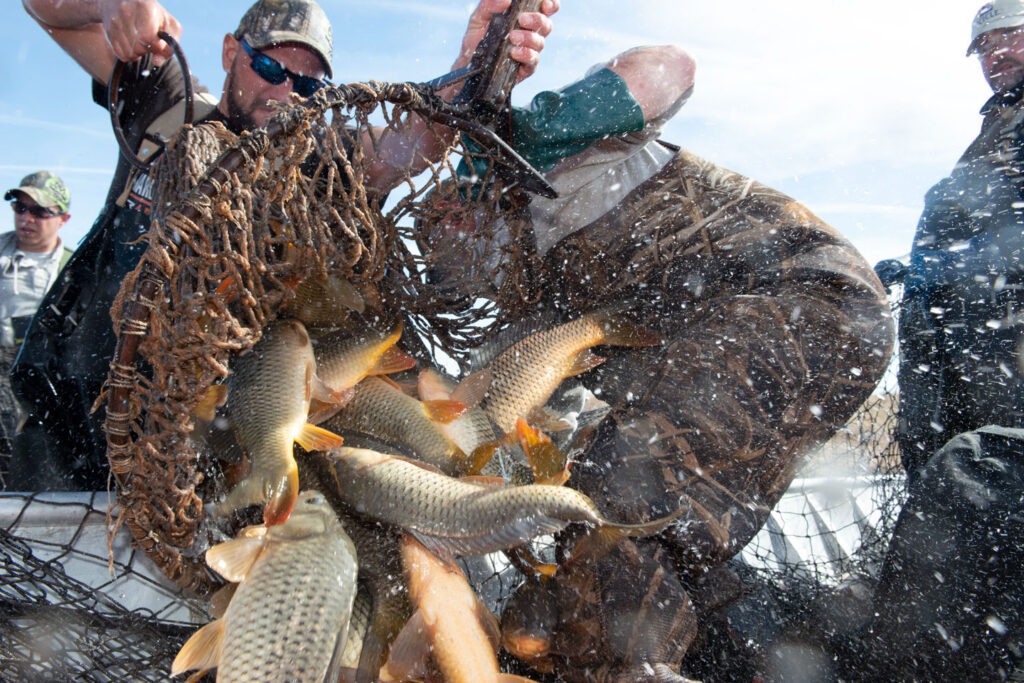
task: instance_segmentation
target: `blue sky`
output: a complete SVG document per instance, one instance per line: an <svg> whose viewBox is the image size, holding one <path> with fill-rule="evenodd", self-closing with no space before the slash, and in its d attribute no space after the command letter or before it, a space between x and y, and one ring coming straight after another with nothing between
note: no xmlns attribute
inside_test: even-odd
<svg viewBox="0 0 1024 683"><path fill-rule="evenodd" d="M725 166L793 195L850 239L872 261L907 253L926 189L948 172L981 125L977 111L989 93L975 58L964 58L970 21L980 3L972 0L843 0L827 3L816 0L564 0L537 74L517 88L513 100L525 104L536 90L564 85L592 65L634 45L675 42L688 49L698 62L695 94L666 130L666 139ZM65 178L72 192L72 218L62 234L72 246L88 231L105 198L117 153L107 112L91 102L89 79L12 0L7 0L0 13L0 181L10 187L28 172L47 167ZM464 0L320 0L335 28L335 80L424 80L448 71L474 3ZM233 30L249 2L168 0L165 4L184 26L182 44L195 74L216 93L221 89L220 47L223 34ZM0 231L14 227L10 213L0 221Z"/></svg>

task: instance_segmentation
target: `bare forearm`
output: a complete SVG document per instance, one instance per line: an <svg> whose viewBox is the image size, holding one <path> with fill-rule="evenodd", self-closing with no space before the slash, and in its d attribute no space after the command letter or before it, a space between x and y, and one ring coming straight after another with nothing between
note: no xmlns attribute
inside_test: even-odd
<svg viewBox="0 0 1024 683"><path fill-rule="evenodd" d="M92 24L100 24L103 18L101 6L101 0L23 0L23 6L29 14L45 27L68 29L80 29Z"/></svg>
<svg viewBox="0 0 1024 683"><path fill-rule="evenodd" d="M158 37L158 32L165 31L177 39L181 34L181 27L175 18L167 12L157 0L22 0L26 10L68 54L72 56L88 73L101 82L105 83L116 59L133 62L148 53L154 54L154 63L159 65L173 54L170 46Z"/></svg>

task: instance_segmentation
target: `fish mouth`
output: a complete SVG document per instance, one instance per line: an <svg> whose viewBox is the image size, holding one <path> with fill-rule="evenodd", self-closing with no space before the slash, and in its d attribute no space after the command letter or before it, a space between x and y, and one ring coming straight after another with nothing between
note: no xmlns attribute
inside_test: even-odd
<svg viewBox="0 0 1024 683"><path fill-rule="evenodd" d="M296 503L299 488L297 467L293 464L289 469L271 488L268 501L264 509L263 517L266 527L283 524L289 517Z"/></svg>
<svg viewBox="0 0 1024 683"><path fill-rule="evenodd" d="M554 664L550 657L550 643L548 639L538 635L524 632L513 632L502 635L502 646L511 654L536 670L546 674L554 671Z"/></svg>

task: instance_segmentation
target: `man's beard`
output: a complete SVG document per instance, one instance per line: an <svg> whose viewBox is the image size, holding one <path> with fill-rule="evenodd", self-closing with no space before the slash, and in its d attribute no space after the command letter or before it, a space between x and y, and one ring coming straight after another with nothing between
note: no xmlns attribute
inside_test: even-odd
<svg viewBox="0 0 1024 683"><path fill-rule="evenodd" d="M234 76L232 73L229 77L226 90L227 94L227 107L226 124L229 130L237 134L246 131L252 130L258 127L250 112L244 110L242 106L237 99L239 91L234 87Z"/></svg>

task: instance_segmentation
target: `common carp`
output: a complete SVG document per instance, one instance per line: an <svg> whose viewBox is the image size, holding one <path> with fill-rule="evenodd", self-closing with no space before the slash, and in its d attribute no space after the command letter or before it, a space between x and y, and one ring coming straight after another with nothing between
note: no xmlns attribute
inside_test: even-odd
<svg viewBox="0 0 1024 683"><path fill-rule="evenodd" d="M318 377L334 391L347 391L367 376L388 374L415 367L415 360L395 346L402 333L402 326L399 322L394 329L384 333L368 328L356 335L346 331L333 331L316 337L313 344Z"/></svg>
<svg viewBox="0 0 1024 683"><path fill-rule="evenodd" d="M499 476L503 474L500 451L501 445L489 417L479 404L490 381L490 374L475 373L471 382L457 385L432 368L424 368L418 375L417 390L422 401L436 401L455 400L467 406L467 412L448 422L437 422L437 428L464 453L468 454L473 464L473 471L492 476ZM498 452L499 458L492 458Z"/></svg>
<svg viewBox="0 0 1024 683"><path fill-rule="evenodd" d="M601 364L605 360L590 352L591 347L600 345L643 346L657 345L661 340L656 335L626 320L619 314L608 311L599 311L547 330L534 333L515 343L497 355L490 364L491 381L481 405L491 419L505 435L514 431L518 417L526 417L544 405L564 379L583 373Z"/></svg>
<svg viewBox="0 0 1024 683"><path fill-rule="evenodd" d="M686 683L690 681L678 673L683 655L696 634L697 618L687 593L678 579L679 571L660 544L624 541L612 553L587 564L575 564L564 567L549 581L527 580L506 600L501 619L502 643L506 650L535 670L547 673L557 671L562 680L584 683Z"/></svg>
<svg viewBox="0 0 1024 683"><path fill-rule="evenodd" d="M306 422L311 399L315 397L326 403L337 403L342 397L324 386L316 377L314 356L309 336L301 323L293 320L279 320L269 325L253 348L232 361L228 383L228 412L238 443L253 463L247 477L232 489L217 508L222 515L245 505L265 502L264 522L270 525L280 523L287 519L298 493L298 478L292 443L297 442L307 450L325 450L340 445L342 438Z"/></svg>
<svg viewBox="0 0 1024 683"><path fill-rule="evenodd" d="M172 676L191 669L217 668L218 682L288 681L317 683L337 679L356 587L357 558L355 548L325 498L317 491L305 491L299 495L293 514L284 523L274 526L260 525L246 528L237 538L210 548L205 555L208 565L227 580L240 583L222 617L201 628L184 645L172 664Z"/></svg>
<svg viewBox="0 0 1024 683"><path fill-rule="evenodd" d="M468 457L440 430L440 425L455 418L465 410L465 406L455 401L445 400L422 402L408 395L380 378L369 377L355 386L352 399L323 425L327 429L340 432L357 432L400 447L409 454L450 474L462 474L469 470Z"/></svg>
<svg viewBox="0 0 1024 683"><path fill-rule="evenodd" d="M341 486L341 493L348 505L360 513L405 529L432 551L442 556L480 555L520 545L537 536L558 532L571 522L585 522L596 526L599 535L624 536L647 535L659 532L683 511L640 525L619 525L606 520L588 497L569 487L548 485L505 486L503 482L484 483L450 477L414 461L365 449L342 447L330 452Z"/></svg>
<svg viewBox="0 0 1024 683"><path fill-rule="evenodd" d="M497 619L483 604L470 586L461 570L453 564L442 561L411 537L405 536L402 542L402 557L410 592L416 611L396 640L386 667L381 673L381 681L421 679L426 671L426 659L431 657L447 683L501 683L524 682L530 679L500 672L496 652L499 636Z"/></svg>
<svg viewBox="0 0 1024 683"><path fill-rule="evenodd" d="M357 655L357 666L347 674L356 683L371 683L378 680L379 671L387 657L391 644L413 613L402 568L399 532L369 519L353 514L340 493L340 484L333 466L322 453L297 454L301 487L322 491L355 545L360 560L358 575L360 590L370 601L369 627L358 629L360 645ZM351 625L356 626L357 622L354 606Z"/></svg>
<svg viewBox="0 0 1024 683"><path fill-rule="evenodd" d="M294 290L294 297L288 300L283 310L286 314L299 320L309 326L330 326L349 321L352 312L363 313L366 307L366 289L362 292L348 280L336 274L323 275L315 274L298 283Z"/></svg>

